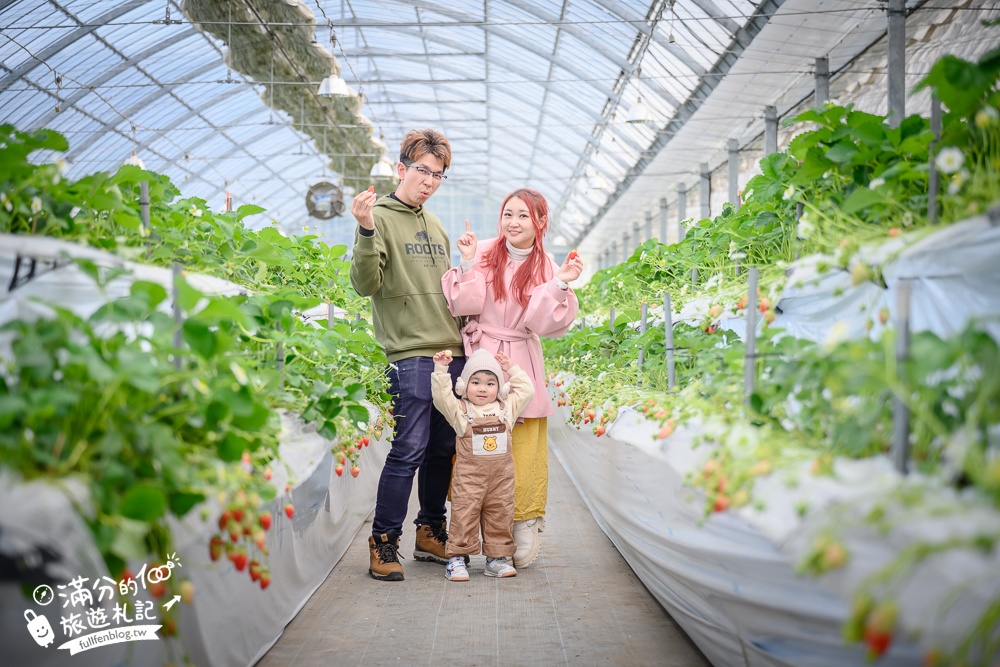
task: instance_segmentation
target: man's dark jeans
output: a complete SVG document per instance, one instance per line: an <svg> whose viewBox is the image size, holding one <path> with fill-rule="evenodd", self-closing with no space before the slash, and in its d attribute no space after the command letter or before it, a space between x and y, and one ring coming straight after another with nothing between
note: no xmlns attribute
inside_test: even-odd
<svg viewBox="0 0 1000 667"><path fill-rule="evenodd" d="M415 472L418 477L418 494L420 509L414 524L440 523L446 516L445 504L452 473L452 457L455 453L456 434L445 418L432 404L431 381L434 365L431 357L410 357L390 364L388 371L395 427L394 438L380 478L372 530L375 537L394 529L400 535L407 511ZM453 382L459 378L465 364L465 357L455 357L449 367Z"/></svg>

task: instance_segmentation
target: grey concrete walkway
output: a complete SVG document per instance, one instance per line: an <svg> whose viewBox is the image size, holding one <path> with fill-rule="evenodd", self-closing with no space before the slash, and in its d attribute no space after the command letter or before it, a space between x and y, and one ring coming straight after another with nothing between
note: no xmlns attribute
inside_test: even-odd
<svg viewBox="0 0 1000 667"><path fill-rule="evenodd" d="M470 665L483 666L622 665L707 666L708 661L641 583L595 522L559 462L552 458L548 514L541 558L530 567L520 570L517 577L499 580L482 575L484 557L473 558L470 568L471 582L447 582L442 565L412 561L413 529L407 524L401 550L406 579L402 582L376 582L367 574L369 522L362 526L351 547L269 653L257 664L262 667L295 667L363 665ZM410 518L417 512L412 502Z"/></svg>

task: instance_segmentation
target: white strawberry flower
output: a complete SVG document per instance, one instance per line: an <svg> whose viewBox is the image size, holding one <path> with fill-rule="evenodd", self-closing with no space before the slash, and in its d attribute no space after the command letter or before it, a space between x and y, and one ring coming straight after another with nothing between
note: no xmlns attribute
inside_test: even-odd
<svg viewBox="0 0 1000 667"><path fill-rule="evenodd" d="M869 189L874 190L880 187L886 183L885 179L881 177L875 177L869 184Z"/></svg>
<svg viewBox="0 0 1000 667"><path fill-rule="evenodd" d="M796 231L797 238L805 240L809 238L815 231L815 226L809 217L805 212L799 220Z"/></svg>
<svg viewBox="0 0 1000 667"><path fill-rule="evenodd" d="M783 200L791 200L795 195L796 191L793 185L789 185L785 190L782 197Z"/></svg>
<svg viewBox="0 0 1000 667"><path fill-rule="evenodd" d="M838 346L848 338L849 332L848 326L846 322L842 320L837 320L831 327L823 341L822 346L827 352L831 351Z"/></svg>
<svg viewBox="0 0 1000 667"><path fill-rule="evenodd" d="M197 207L193 205L189 208L189 212L192 216L197 217L201 217L202 213L201 209L197 208Z"/></svg>
<svg viewBox="0 0 1000 667"><path fill-rule="evenodd" d="M11 212L13 207L11 202L5 192L0 192L0 204L2 204L6 211Z"/></svg>
<svg viewBox="0 0 1000 667"><path fill-rule="evenodd" d="M1000 117L1000 113L992 106L987 106L975 113L974 122L977 128L981 129L985 129L996 122Z"/></svg>
<svg viewBox="0 0 1000 667"><path fill-rule="evenodd" d="M40 198L35 195L32 199L30 207L32 214L37 215L42 211L42 203Z"/></svg>
<svg viewBox="0 0 1000 667"><path fill-rule="evenodd" d="M961 149L954 147L946 147L939 152L936 158L935 163L940 172L946 174L952 174L958 172L962 167L964 163L964 154Z"/></svg>
<svg viewBox="0 0 1000 667"><path fill-rule="evenodd" d="M242 386L246 386L248 383L248 377L246 371L234 361L230 361L230 369L237 381Z"/></svg>
<svg viewBox="0 0 1000 667"><path fill-rule="evenodd" d="M964 186L969 177L969 172L964 169L952 175L947 190L948 194L953 195L958 194Z"/></svg>

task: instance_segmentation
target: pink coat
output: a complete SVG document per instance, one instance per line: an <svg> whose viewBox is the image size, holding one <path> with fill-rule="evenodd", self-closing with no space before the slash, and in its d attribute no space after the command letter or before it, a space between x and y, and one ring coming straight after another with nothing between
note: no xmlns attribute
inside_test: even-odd
<svg viewBox="0 0 1000 667"><path fill-rule="evenodd" d="M493 353L502 351L531 377L535 388L535 397L521 414L521 418L537 418L552 415L554 411L545 388L546 377L540 340L540 336L555 338L561 337L573 323L578 311L578 301L572 289L563 290L556 283L555 278L535 287L526 308L510 298L510 286L514 273L521 262L510 260L504 272L508 298L504 303L497 302L486 282L486 275L480 263L483 255L496 242L503 242L502 238L479 242L477 249L476 263L465 275L458 266L446 272L442 278L443 291L450 311L455 317L470 316L469 324L462 331L467 355L482 347ZM559 267L550 260L553 276Z"/></svg>

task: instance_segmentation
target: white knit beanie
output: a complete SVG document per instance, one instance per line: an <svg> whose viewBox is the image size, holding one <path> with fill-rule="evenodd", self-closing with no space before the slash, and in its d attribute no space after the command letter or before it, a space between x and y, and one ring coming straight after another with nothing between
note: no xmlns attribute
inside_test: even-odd
<svg viewBox="0 0 1000 667"><path fill-rule="evenodd" d="M498 398L502 400L506 398L510 388L509 382L504 382L504 373L494 355L483 349L479 349L469 356L461 376L455 386L456 393L461 397L465 397L469 379L477 372L486 371L493 373L497 378L499 385Z"/></svg>

